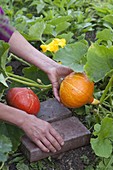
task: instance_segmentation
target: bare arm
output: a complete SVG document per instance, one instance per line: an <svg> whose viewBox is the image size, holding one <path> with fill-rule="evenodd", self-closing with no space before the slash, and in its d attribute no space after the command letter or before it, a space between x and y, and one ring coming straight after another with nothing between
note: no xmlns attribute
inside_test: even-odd
<svg viewBox="0 0 113 170"><path fill-rule="evenodd" d="M33 115L30 115L23 111L6 105L1 103L0 104L0 120L3 120L10 123L15 125L22 129L31 140L43 151L46 152L52 151L50 152L56 152L56 151L61 149L61 145L63 145L63 140L60 136L53 128L49 123L40 119Z"/></svg>
<svg viewBox="0 0 113 170"><path fill-rule="evenodd" d="M50 69L53 67L58 67L58 64L54 61L39 51L30 44L18 31L15 31L11 37L9 41L10 47L10 51L20 57L32 64L38 67L42 70L48 74Z"/></svg>
<svg viewBox="0 0 113 170"><path fill-rule="evenodd" d="M20 57L32 64L36 66L45 72L48 76L51 82L53 87L53 91L54 95L59 102L60 100L59 95L59 91L60 79L65 77L67 75L71 73L72 71L71 69L67 67L57 63L53 60L48 57L39 51L30 44L18 31L15 31L12 35L9 41L10 47L10 51Z"/></svg>
<svg viewBox="0 0 113 170"><path fill-rule="evenodd" d="M12 124L14 124L20 127L21 127L24 121L27 116L27 114L23 111L9 106L2 103L0 103L0 120L3 120L8 122Z"/></svg>

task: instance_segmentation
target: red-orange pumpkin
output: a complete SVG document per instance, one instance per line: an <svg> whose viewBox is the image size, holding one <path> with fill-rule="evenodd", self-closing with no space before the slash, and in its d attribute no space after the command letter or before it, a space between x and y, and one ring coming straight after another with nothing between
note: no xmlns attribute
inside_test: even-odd
<svg viewBox="0 0 113 170"><path fill-rule="evenodd" d="M19 87L14 87L16 88L12 88L7 92L6 96L6 100L8 104L9 105L19 109L23 110L29 114L31 114L35 115L39 112L40 108L40 102L38 97L31 89Z"/></svg>
<svg viewBox="0 0 113 170"><path fill-rule="evenodd" d="M66 107L73 108L78 108L86 104L91 103L92 103L94 99L93 97L94 87L94 83L88 79L89 78L85 75L87 74L81 73L72 73L65 77L65 78L61 83L59 92L61 103L63 103Z"/></svg>

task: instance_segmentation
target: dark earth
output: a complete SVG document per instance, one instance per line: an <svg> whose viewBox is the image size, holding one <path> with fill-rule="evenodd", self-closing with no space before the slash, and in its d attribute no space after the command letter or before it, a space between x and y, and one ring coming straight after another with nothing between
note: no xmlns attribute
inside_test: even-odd
<svg viewBox="0 0 113 170"><path fill-rule="evenodd" d="M95 165L95 156L92 152L92 150L90 146L90 145L82 147L60 154L58 157L54 158L48 158L41 160L42 164L43 164L43 168L39 169L38 167L37 170L94 170L92 169ZM14 163L12 163L9 170L17 170L16 168L16 164ZM35 170L36 170L36 165L37 164L38 164L38 162L37 163L33 163L31 164L32 166L33 167L29 169L32 170L30 169ZM29 163L26 159L25 162L25 164L29 165ZM20 169L23 170L25 169ZM34 166L35 168L33 168Z"/></svg>

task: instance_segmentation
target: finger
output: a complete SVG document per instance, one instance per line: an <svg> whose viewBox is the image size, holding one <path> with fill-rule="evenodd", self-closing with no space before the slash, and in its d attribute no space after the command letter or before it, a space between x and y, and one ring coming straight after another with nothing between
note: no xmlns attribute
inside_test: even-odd
<svg viewBox="0 0 113 170"><path fill-rule="evenodd" d="M56 151L56 149L53 145L54 140L51 141L50 138L48 141L48 136L47 138L43 138L42 141L45 146L52 152L55 153Z"/></svg>
<svg viewBox="0 0 113 170"><path fill-rule="evenodd" d="M57 140L49 133L47 134L47 138L51 143L55 149L56 150L58 150L58 152L61 148L61 146Z"/></svg>
<svg viewBox="0 0 113 170"><path fill-rule="evenodd" d="M36 140L38 141L35 141L35 143L41 150L45 152L49 152L49 150L40 140Z"/></svg>
<svg viewBox="0 0 113 170"><path fill-rule="evenodd" d="M58 142L62 147L64 144L64 140L63 139L57 131L52 127L51 126L50 132L53 137L58 141Z"/></svg>
<svg viewBox="0 0 113 170"><path fill-rule="evenodd" d="M58 91L56 87L53 87L53 93L56 99L60 102L59 92Z"/></svg>

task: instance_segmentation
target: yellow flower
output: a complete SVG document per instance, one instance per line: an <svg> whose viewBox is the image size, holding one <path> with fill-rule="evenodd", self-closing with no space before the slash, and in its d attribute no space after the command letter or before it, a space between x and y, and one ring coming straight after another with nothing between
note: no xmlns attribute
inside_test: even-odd
<svg viewBox="0 0 113 170"><path fill-rule="evenodd" d="M59 46L61 46L63 48L66 44L66 40L64 39L60 39L56 38L52 41Z"/></svg>
<svg viewBox="0 0 113 170"><path fill-rule="evenodd" d="M58 48L61 47L63 48L66 44L66 40L65 39L61 39L55 38L52 42L47 45L43 45L39 46L41 47L43 52L50 51L55 53L56 52L60 49Z"/></svg>
<svg viewBox="0 0 113 170"><path fill-rule="evenodd" d="M60 49L59 48L57 44L51 43L49 44L48 45L47 51L56 52Z"/></svg>
<svg viewBox="0 0 113 170"><path fill-rule="evenodd" d="M43 45L39 46L41 47L43 52L46 52L47 50L47 45Z"/></svg>

